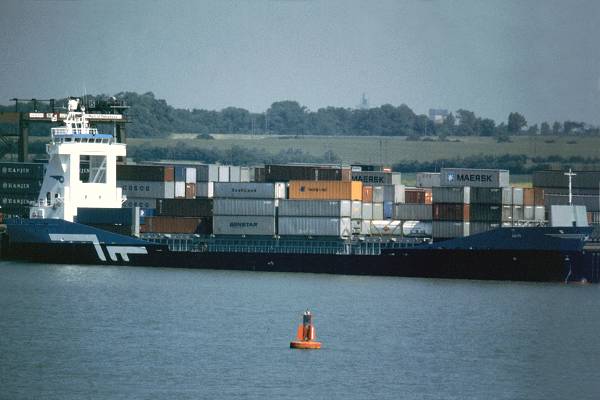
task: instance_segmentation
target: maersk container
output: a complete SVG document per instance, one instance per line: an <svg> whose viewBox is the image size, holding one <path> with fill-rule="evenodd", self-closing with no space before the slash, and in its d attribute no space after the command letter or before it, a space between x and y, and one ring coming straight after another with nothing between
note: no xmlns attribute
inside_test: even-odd
<svg viewBox="0 0 600 400"><path fill-rule="evenodd" d="M0 162L0 178L4 179L31 180L42 180L44 176L44 170L45 164L35 163L6 162Z"/></svg>
<svg viewBox="0 0 600 400"><path fill-rule="evenodd" d="M396 204L394 207L394 211L393 218L399 220L432 220L432 204Z"/></svg>
<svg viewBox="0 0 600 400"><path fill-rule="evenodd" d="M213 233L217 235L265 235L272 236L276 234L275 217L273 216L231 216L215 215L213 218Z"/></svg>
<svg viewBox="0 0 600 400"><path fill-rule="evenodd" d="M240 215L249 216L275 216L276 208L276 200L256 199L236 199L214 198L213 209L214 215L227 215L231 216L235 215L240 216Z"/></svg>
<svg viewBox="0 0 600 400"><path fill-rule="evenodd" d="M174 166L156 165L140 165L118 164L117 167L117 181L143 181L166 182L170 182L174 181Z"/></svg>
<svg viewBox="0 0 600 400"><path fill-rule="evenodd" d="M336 201L322 200L324 201L314 200L279 200L278 213L279 217L288 216L324 217L352 217L352 202L347 200Z"/></svg>
<svg viewBox="0 0 600 400"><path fill-rule="evenodd" d="M298 235L305 236L326 236L347 237L352 235L352 224L350 218L311 217L280 217L278 219L278 231L279 235L284 236Z"/></svg>
<svg viewBox="0 0 600 400"><path fill-rule="evenodd" d="M535 221L545 221L546 219L546 210L545 206L535 206L534 213L534 217Z"/></svg>
<svg viewBox="0 0 600 400"><path fill-rule="evenodd" d="M0 184L0 194L32 194L39 195L42 184L43 180L38 180L12 179L8 180L3 178L2 182Z"/></svg>
<svg viewBox="0 0 600 400"><path fill-rule="evenodd" d="M394 210L394 203L390 202L384 202L383 205L383 215L384 219L391 219L393 218Z"/></svg>
<svg viewBox="0 0 600 400"><path fill-rule="evenodd" d="M351 212L351 218L356 219L361 219L362 217L362 202L360 201L352 201L351 206L352 207Z"/></svg>
<svg viewBox="0 0 600 400"><path fill-rule="evenodd" d="M384 216L383 203L373 203L373 214L372 219L375 220L383 220L384 218Z"/></svg>
<svg viewBox="0 0 600 400"><path fill-rule="evenodd" d="M470 233L470 222L454 221L442 221L434 220L432 223L432 235L434 239L447 239L468 236Z"/></svg>
<svg viewBox="0 0 600 400"><path fill-rule="evenodd" d="M185 185L186 185L184 181L176 181L175 184L175 193L174 197L177 198L185 198Z"/></svg>
<svg viewBox="0 0 600 400"><path fill-rule="evenodd" d="M226 165L219 165L218 168L218 182L229 182L230 180L230 167Z"/></svg>
<svg viewBox="0 0 600 400"><path fill-rule="evenodd" d="M403 236L414 237L432 237L432 221L404 221L402 225L402 232Z"/></svg>
<svg viewBox="0 0 600 400"><path fill-rule="evenodd" d="M214 185L214 197L223 198L243 198L276 199L285 199L286 191L285 183L272 183L228 182L216 182Z"/></svg>
<svg viewBox="0 0 600 400"><path fill-rule="evenodd" d="M240 182L249 182L251 181L250 176L250 168L248 167L240 167Z"/></svg>
<svg viewBox="0 0 600 400"><path fill-rule="evenodd" d="M379 171L352 171L352 180L357 181L361 181L365 184L376 185L392 184L392 173Z"/></svg>
<svg viewBox="0 0 600 400"><path fill-rule="evenodd" d="M204 198L202 199L157 199L156 210L157 215L183 217L211 217L213 214L213 199Z"/></svg>
<svg viewBox="0 0 600 400"><path fill-rule="evenodd" d="M504 187L506 188L502 188L502 204L505 205L512 205L512 188L510 187Z"/></svg>
<svg viewBox="0 0 600 400"><path fill-rule="evenodd" d="M466 204L470 203L470 187L432 187L432 201L435 203L447 203Z"/></svg>
<svg viewBox="0 0 600 400"><path fill-rule="evenodd" d="M471 221L470 224L469 230L470 235L481 233L500 228L501 227L501 223L479 222L475 222Z"/></svg>
<svg viewBox="0 0 600 400"><path fill-rule="evenodd" d="M196 185L196 197L201 198L210 198L214 197L214 182L197 182Z"/></svg>
<svg viewBox="0 0 600 400"><path fill-rule="evenodd" d="M523 206L524 202L524 192L523 188L512 187L512 204L514 205Z"/></svg>
<svg viewBox="0 0 600 400"><path fill-rule="evenodd" d="M487 169L450 168L442 168L440 178L441 182L441 186L460 187L468 186L471 187L509 187L509 170Z"/></svg>
<svg viewBox="0 0 600 400"><path fill-rule="evenodd" d="M441 181L440 178L440 173L432 172L417 172L416 177L416 187L431 188L440 186Z"/></svg>
<svg viewBox="0 0 600 400"><path fill-rule="evenodd" d="M369 203L363 202L362 205L362 219L365 220L369 220L373 219L373 203Z"/></svg>
<svg viewBox="0 0 600 400"><path fill-rule="evenodd" d="M289 199L333 200L362 200L362 182L358 181L289 181Z"/></svg>
<svg viewBox="0 0 600 400"><path fill-rule="evenodd" d="M119 180L117 183L117 187L121 187L123 194L130 198L174 198L175 196L175 182L171 181L133 181ZM185 188L184 190L184 196L185 194Z"/></svg>
<svg viewBox="0 0 600 400"><path fill-rule="evenodd" d="M502 221L502 205L494 204L473 204L473 202L470 206L470 222L476 222L499 223Z"/></svg>
<svg viewBox="0 0 600 400"><path fill-rule="evenodd" d="M470 200L471 204L487 204L498 205L502 204L503 192L502 188L474 187L470 189Z"/></svg>
<svg viewBox="0 0 600 400"><path fill-rule="evenodd" d="M523 206L523 211L524 219L529 221L533 221L535 218L534 219L535 213L535 207L531 205L525 205L527 206Z"/></svg>
<svg viewBox="0 0 600 400"><path fill-rule="evenodd" d="M239 166L230 166L229 169L229 181L232 182L241 182L241 167Z"/></svg>

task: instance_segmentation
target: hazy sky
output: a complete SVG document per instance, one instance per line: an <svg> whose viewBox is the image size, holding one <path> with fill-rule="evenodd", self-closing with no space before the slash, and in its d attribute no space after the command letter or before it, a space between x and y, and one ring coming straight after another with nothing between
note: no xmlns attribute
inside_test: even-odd
<svg viewBox="0 0 600 400"><path fill-rule="evenodd" d="M9 104L9 98L44 98L91 93L113 94L121 91L152 92L176 107L218 109L228 106L237 106L260 112L276 100L295 99L312 110L328 105L355 107L364 91L372 106L404 103L420 114L431 108L467 109L502 122L511 111L521 111L530 122L571 119L600 124L600 1L503 0L473 1L430 0L382 1L319 0L171 1L41 1L1 0L0 11L0 103Z"/></svg>

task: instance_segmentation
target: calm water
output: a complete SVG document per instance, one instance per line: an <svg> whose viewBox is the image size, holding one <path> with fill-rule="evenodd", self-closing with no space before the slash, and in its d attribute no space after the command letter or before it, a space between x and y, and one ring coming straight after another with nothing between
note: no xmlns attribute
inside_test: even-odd
<svg viewBox="0 0 600 400"><path fill-rule="evenodd" d="M462 281L164 269L21 264L0 262L0 399L40 398L49 399L109 398L114 399L198 399L202 398L299 399L600 399L600 286L570 286L555 284L490 283ZM308 306L314 311L318 338L325 345L321 351L301 351L288 349L303 311Z"/></svg>

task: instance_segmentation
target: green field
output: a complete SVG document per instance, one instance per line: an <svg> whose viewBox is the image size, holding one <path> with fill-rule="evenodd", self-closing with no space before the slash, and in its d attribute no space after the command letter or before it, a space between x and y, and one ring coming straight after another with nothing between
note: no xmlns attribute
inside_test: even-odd
<svg viewBox="0 0 600 400"><path fill-rule="evenodd" d="M403 160L425 161L483 154L495 155L512 154L524 154L530 156L542 156L559 155L565 157L575 156L590 157L600 157L600 138L584 137L579 138L547 137L512 137L510 143L497 143L495 139L486 137L465 137L451 138L447 141L408 141L403 137L309 136L301 137L229 134L225 135L214 135L214 140L195 139L196 134L174 134L167 139L149 139L129 138L128 143L133 146L173 146L179 142L189 146L198 146L209 148L227 149L233 146L261 149L274 153L290 148L297 148L314 155L321 155L326 151L331 150L347 163L376 163L391 164Z"/></svg>

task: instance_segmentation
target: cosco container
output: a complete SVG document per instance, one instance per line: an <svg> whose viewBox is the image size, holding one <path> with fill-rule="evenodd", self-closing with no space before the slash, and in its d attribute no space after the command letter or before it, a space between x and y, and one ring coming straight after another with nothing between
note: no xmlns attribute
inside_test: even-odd
<svg viewBox="0 0 600 400"><path fill-rule="evenodd" d="M417 172L416 177L416 187L431 188L440 186L441 181L440 178L440 173L428 172Z"/></svg>
<svg viewBox="0 0 600 400"><path fill-rule="evenodd" d="M170 182L174 181L174 166L156 165L124 165L117 165L117 180L122 181L143 181L166 182Z"/></svg>
<svg viewBox="0 0 600 400"><path fill-rule="evenodd" d="M139 198L133 197L129 198L129 196L126 201L123 205L123 207L130 208L136 207L145 208L156 208L157 199L155 198Z"/></svg>
<svg viewBox="0 0 600 400"><path fill-rule="evenodd" d="M466 186L473 187L509 187L509 170L483 169L451 168L442 168L440 174L440 186L462 187Z"/></svg>
<svg viewBox="0 0 600 400"><path fill-rule="evenodd" d="M470 187L433 187L432 190L432 201L435 203L447 203L466 204L470 203Z"/></svg>
<svg viewBox="0 0 600 400"><path fill-rule="evenodd" d="M239 166L230 166L229 169L229 181L232 182L240 182L241 180L241 167Z"/></svg>
<svg viewBox="0 0 600 400"><path fill-rule="evenodd" d="M213 218L213 233L216 235L267 235L272 236L276 234L275 225L275 216L231 216L215 215Z"/></svg>
<svg viewBox="0 0 600 400"><path fill-rule="evenodd" d="M133 181L119 180L117 182L117 186L122 188L123 194L130 198L136 197L141 198L175 198L175 182L171 181ZM185 192L185 183L183 187Z"/></svg>
<svg viewBox="0 0 600 400"><path fill-rule="evenodd" d="M469 220L472 222L477 222L500 223L502 220L502 205L498 204L473 204L473 202L470 206L470 216Z"/></svg>
<svg viewBox="0 0 600 400"><path fill-rule="evenodd" d="M346 237L352 235L352 226L350 218L309 217L279 217L278 222L278 234L284 236L291 235L314 236L329 236Z"/></svg>
<svg viewBox="0 0 600 400"><path fill-rule="evenodd" d="M214 215L261 216L275 216L276 206L276 200L256 199L236 199L214 198L213 209Z"/></svg>
<svg viewBox="0 0 600 400"><path fill-rule="evenodd" d="M503 189L501 188L474 187L470 189L470 204L487 204L498 205L502 204L503 194Z"/></svg>
<svg viewBox="0 0 600 400"><path fill-rule="evenodd" d="M2 178L0 185L0 195L8 193L15 194L32 194L39 195L43 180L8 179Z"/></svg>
<svg viewBox="0 0 600 400"><path fill-rule="evenodd" d="M512 204L522 206L524 203L524 192L523 188L512 187Z"/></svg>
<svg viewBox="0 0 600 400"><path fill-rule="evenodd" d="M458 221L470 221L470 208L468 204L444 203L434 203L432 206L432 214L433 220Z"/></svg>
<svg viewBox="0 0 600 400"><path fill-rule="evenodd" d="M432 204L396 204L393 218L399 220L432 220Z"/></svg>
<svg viewBox="0 0 600 400"><path fill-rule="evenodd" d="M230 180L230 170L229 166L225 165L219 165L218 168L218 182L229 182Z"/></svg>
<svg viewBox="0 0 600 400"><path fill-rule="evenodd" d="M197 182L196 185L196 197L203 198L210 198L214 197L214 182Z"/></svg>
<svg viewBox="0 0 600 400"><path fill-rule="evenodd" d="M4 162L0 162L0 178L5 179L30 180L42 180L44 176L44 170L45 164L35 163Z"/></svg>
<svg viewBox="0 0 600 400"><path fill-rule="evenodd" d="M156 203L156 211L157 215L165 216L188 217L211 217L213 214L213 199L206 198L198 199L159 199Z"/></svg>
<svg viewBox="0 0 600 400"><path fill-rule="evenodd" d="M434 239L448 239L452 238L468 236L470 233L470 222L454 221L442 221L434 220L432 223L432 235Z"/></svg>
<svg viewBox="0 0 600 400"><path fill-rule="evenodd" d="M242 198L279 199L284 199L286 196L286 190L285 183L278 183L234 182L218 182L214 184L214 197L223 198Z"/></svg>
<svg viewBox="0 0 600 400"><path fill-rule="evenodd" d="M287 216L327 217L352 217L352 202L347 200L335 201L303 200L281 200L279 204L278 214L280 217Z"/></svg>
<svg viewBox="0 0 600 400"><path fill-rule="evenodd" d="M289 199L304 199L327 200L362 200L362 182L356 181L290 181L289 186Z"/></svg>

